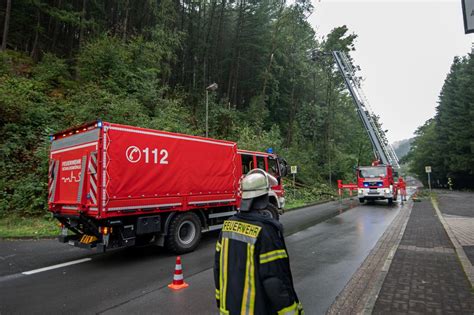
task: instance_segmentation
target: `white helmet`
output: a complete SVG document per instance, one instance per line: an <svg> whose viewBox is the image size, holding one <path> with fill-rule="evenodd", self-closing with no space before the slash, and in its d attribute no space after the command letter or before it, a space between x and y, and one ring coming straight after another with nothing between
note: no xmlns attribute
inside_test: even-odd
<svg viewBox="0 0 474 315"><path fill-rule="evenodd" d="M242 200L240 210L244 211L249 210L253 199L258 197L263 196L268 194L271 187L277 185L278 183L277 179L263 170L261 169L253 169L243 178L241 183L242 195Z"/></svg>

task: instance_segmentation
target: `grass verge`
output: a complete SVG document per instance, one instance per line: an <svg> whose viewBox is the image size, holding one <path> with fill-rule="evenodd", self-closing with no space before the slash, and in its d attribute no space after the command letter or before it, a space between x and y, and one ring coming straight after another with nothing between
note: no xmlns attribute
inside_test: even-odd
<svg viewBox="0 0 474 315"><path fill-rule="evenodd" d="M15 215L0 217L0 238L37 238L54 237L59 234L59 229L57 223L57 221L49 217L24 217Z"/></svg>

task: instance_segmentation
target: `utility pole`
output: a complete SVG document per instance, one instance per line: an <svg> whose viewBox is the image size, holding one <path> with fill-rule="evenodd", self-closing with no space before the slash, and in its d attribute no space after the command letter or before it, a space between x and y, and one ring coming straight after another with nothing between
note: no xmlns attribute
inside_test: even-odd
<svg viewBox="0 0 474 315"><path fill-rule="evenodd" d="M428 179L428 183L430 192L431 194L431 184L430 175L432 171L431 166L425 166L425 172L427 173Z"/></svg>
<svg viewBox="0 0 474 315"><path fill-rule="evenodd" d="M208 107L209 107L208 103L209 95L209 91L213 91L217 90L218 86L217 83L213 83L207 87L206 90L206 117L205 122L206 126L205 127L206 131L205 132L205 136L208 137L208 111L209 111Z"/></svg>

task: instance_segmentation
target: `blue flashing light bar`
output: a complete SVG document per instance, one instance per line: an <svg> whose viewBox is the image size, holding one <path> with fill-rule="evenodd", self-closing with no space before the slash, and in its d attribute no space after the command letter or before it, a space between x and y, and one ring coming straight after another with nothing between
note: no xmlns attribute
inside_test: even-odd
<svg viewBox="0 0 474 315"><path fill-rule="evenodd" d="M97 126L98 128L102 128L103 127L103 123L102 120L98 120L97 122Z"/></svg>
<svg viewBox="0 0 474 315"><path fill-rule="evenodd" d="M272 154L273 154L273 148L268 148L266 151L267 153Z"/></svg>

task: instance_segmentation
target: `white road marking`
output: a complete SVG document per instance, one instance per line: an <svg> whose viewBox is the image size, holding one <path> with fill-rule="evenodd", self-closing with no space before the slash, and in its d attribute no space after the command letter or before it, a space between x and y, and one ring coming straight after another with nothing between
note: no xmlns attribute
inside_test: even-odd
<svg viewBox="0 0 474 315"><path fill-rule="evenodd" d="M46 267L28 271L22 272L22 274L26 275L30 275L46 271L64 267L81 263L86 262L92 260L91 258L83 258L85 259L81 259L63 263Z"/></svg>

